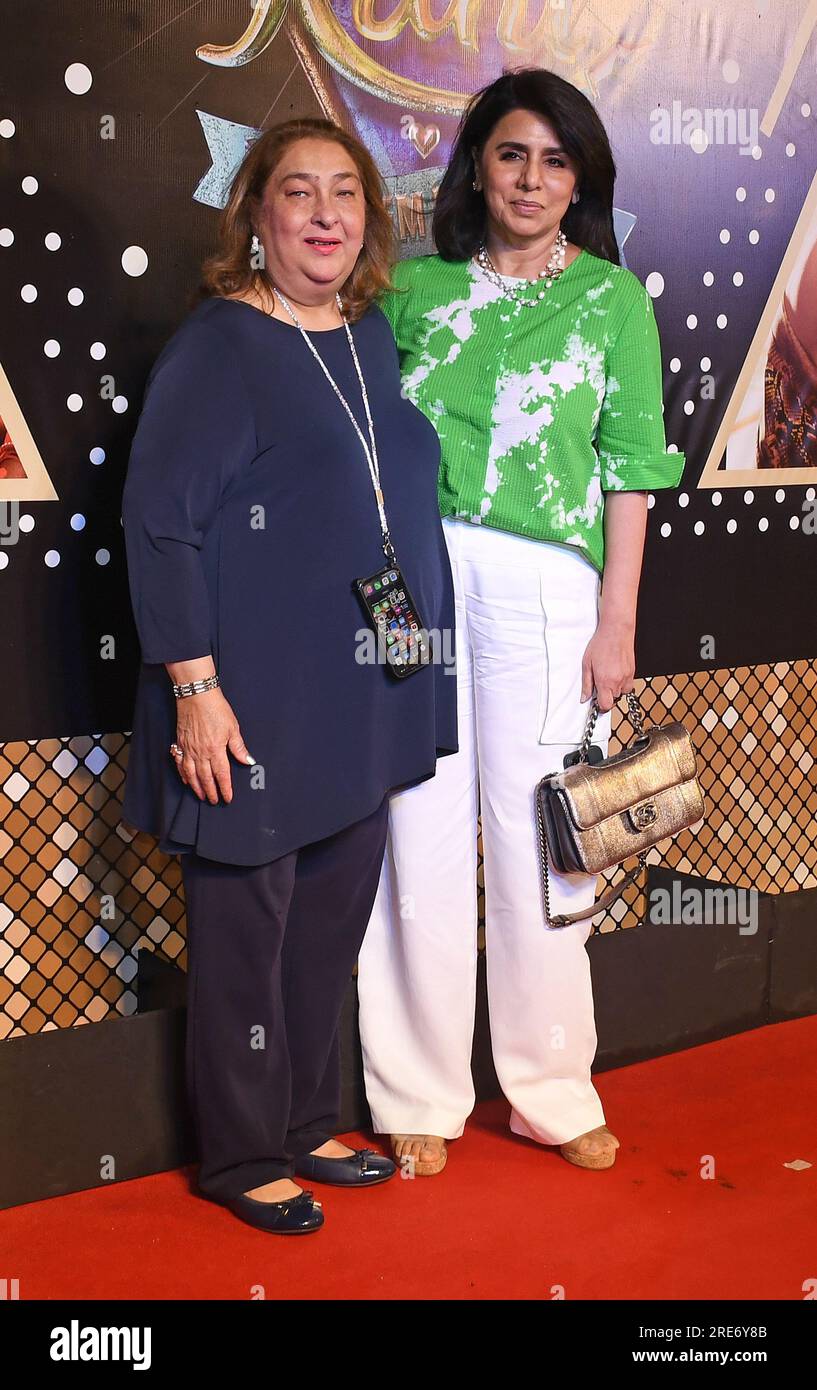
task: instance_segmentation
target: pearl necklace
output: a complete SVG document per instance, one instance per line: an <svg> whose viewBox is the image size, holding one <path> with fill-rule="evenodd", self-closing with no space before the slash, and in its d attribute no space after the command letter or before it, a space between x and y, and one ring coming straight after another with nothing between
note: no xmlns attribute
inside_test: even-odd
<svg viewBox="0 0 817 1390"><path fill-rule="evenodd" d="M506 281L511 277L504 277L499 273L491 260L484 242L480 245L477 255L477 262L488 278L506 295L514 300L517 307L532 307L545 298L546 292L565 269L564 258L567 239L565 233L559 228L556 238L553 252L545 268L538 273L538 278L544 280L544 288L540 289L532 299L524 297L524 286L511 286Z"/></svg>

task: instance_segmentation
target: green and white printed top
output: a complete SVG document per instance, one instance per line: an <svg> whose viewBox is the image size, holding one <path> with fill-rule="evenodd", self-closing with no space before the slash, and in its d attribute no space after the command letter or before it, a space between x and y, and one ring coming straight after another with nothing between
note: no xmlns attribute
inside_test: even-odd
<svg viewBox="0 0 817 1390"><path fill-rule="evenodd" d="M603 495L605 491L648 490L676 487L683 471L685 454L667 451L663 423L661 348L651 297L632 271L582 250L534 307L515 307L474 261L444 261L438 254L409 258L394 266L393 288L379 301L395 334L404 392L436 427L442 446L438 489L441 514L547 541L574 546L601 572L604 564Z"/></svg>

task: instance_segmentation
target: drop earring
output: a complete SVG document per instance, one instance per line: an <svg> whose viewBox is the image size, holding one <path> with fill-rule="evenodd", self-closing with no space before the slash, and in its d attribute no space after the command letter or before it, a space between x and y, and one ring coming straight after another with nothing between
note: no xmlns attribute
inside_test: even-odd
<svg viewBox="0 0 817 1390"><path fill-rule="evenodd" d="M580 195L575 189L571 197L571 202L575 204L580 200Z"/></svg>

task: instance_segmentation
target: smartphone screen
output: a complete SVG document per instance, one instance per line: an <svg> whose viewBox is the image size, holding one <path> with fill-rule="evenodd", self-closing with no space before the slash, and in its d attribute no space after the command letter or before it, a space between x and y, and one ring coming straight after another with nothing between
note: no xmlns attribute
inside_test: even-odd
<svg viewBox="0 0 817 1390"><path fill-rule="evenodd" d="M423 630L412 600L399 571L392 569L358 582L358 587L379 638L386 660L394 669L396 674L408 674L428 662L429 650L428 634Z"/></svg>

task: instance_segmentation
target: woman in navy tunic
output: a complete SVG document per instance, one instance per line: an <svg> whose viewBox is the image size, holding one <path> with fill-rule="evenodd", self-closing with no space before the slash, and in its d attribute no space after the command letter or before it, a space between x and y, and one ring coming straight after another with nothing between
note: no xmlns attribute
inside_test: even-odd
<svg viewBox="0 0 817 1390"><path fill-rule="evenodd" d="M443 635L437 654L444 656L454 625L453 587L436 497L439 441L431 422L402 394L395 340L371 290L386 283L392 222L381 201L379 175L365 148L329 122L306 120L275 127L253 144L234 180L222 221L222 253L198 293L204 296L169 341L152 369L128 467L122 509L132 602L142 651L123 813L128 822L159 837L162 850L180 854L187 898L189 959L188 1076L200 1144L199 1189L267 1230L316 1229L320 1208L291 1181L295 1173L334 1182L375 1182L395 1171L390 1161L331 1142L339 1105L337 1026L341 1004L374 899L385 840L388 797L395 789L432 777L437 757L457 751L455 678L440 659L400 681L370 656L369 631L353 581L384 568L381 525L366 457L356 430L290 314L292 307L368 439L364 400L335 293L340 293L368 395L391 539L423 624ZM245 293L221 294L236 246L248 266L251 247L263 247L267 269L248 271ZM174 697L172 683L218 674L218 689ZM215 726L219 757L201 756ZM250 1029L264 1027L264 1047L252 1044Z"/></svg>

